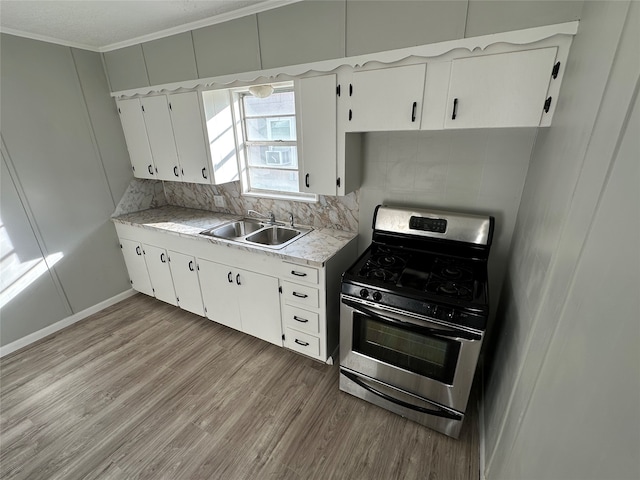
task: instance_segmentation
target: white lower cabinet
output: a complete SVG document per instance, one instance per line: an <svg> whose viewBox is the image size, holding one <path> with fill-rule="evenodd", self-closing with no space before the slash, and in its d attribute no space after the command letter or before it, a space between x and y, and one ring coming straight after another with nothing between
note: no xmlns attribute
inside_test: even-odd
<svg viewBox="0 0 640 480"><path fill-rule="evenodd" d="M323 362L331 363L338 347L339 333L339 299L341 275L358 255L355 238L321 266L300 264L255 252L238 250L196 239L191 239L125 224L115 223L132 286L136 290L224 325Z"/></svg>
<svg viewBox="0 0 640 480"><path fill-rule="evenodd" d="M200 259L200 283L207 318L277 345L282 346L282 333L278 292L278 279L206 260Z"/></svg>
<svg viewBox="0 0 640 480"><path fill-rule="evenodd" d="M170 268L169 264L170 258L166 249L148 244L143 244L143 248L145 252L145 258L149 276L155 297L158 299L171 304L177 306L177 300Z"/></svg>
<svg viewBox="0 0 640 480"><path fill-rule="evenodd" d="M133 289L150 296L154 296L153 290L149 276L145 260L143 247L141 243L137 241L124 238L120 238L120 245L129 276L131 285Z"/></svg>
<svg viewBox="0 0 640 480"><path fill-rule="evenodd" d="M170 260L170 267L177 298L178 306L183 309L204 317L205 315L198 274L198 265L194 256L181 253L174 251L169 251Z"/></svg>

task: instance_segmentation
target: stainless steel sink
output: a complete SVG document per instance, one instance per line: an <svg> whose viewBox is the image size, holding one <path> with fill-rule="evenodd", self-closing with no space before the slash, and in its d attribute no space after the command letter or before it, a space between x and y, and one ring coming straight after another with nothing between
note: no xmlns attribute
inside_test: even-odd
<svg viewBox="0 0 640 480"><path fill-rule="evenodd" d="M243 237L263 228L265 225L261 222L248 219L241 220L232 222L200 232L201 234L226 239L234 239Z"/></svg>
<svg viewBox="0 0 640 480"><path fill-rule="evenodd" d="M229 240L240 243L259 245L269 248L278 249L282 248L308 233L313 229L302 227L288 227L281 224L275 225L268 223L264 223L254 219L246 218L221 225L199 232L203 235Z"/></svg>
<svg viewBox="0 0 640 480"><path fill-rule="evenodd" d="M274 226L266 228L246 237L247 242L257 243L263 245L273 246L276 245L282 245L298 237L302 233L300 230L277 226Z"/></svg>

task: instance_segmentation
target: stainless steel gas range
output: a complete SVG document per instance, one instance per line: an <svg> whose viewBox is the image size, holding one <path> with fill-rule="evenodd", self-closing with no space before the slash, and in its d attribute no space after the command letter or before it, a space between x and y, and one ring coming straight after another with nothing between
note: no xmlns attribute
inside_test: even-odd
<svg viewBox="0 0 640 480"><path fill-rule="evenodd" d="M374 216L372 244L343 275L341 291L340 336L340 389L382 407L455 438L459 436L486 326L489 310L487 263L494 227L494 217L421 209L411 209L377 206Z"/></svg>

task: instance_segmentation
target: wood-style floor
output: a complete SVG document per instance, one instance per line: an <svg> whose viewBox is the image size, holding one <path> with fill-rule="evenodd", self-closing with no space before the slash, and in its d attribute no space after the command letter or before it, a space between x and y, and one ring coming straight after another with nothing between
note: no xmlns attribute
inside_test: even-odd
<svg viewBox="0 0 640 480"><path fill-rule="evenodd" d="M477 419L473 401L459 441L452 439L339 391L337 366L324 365L139 294L0 360L0 479L116 479L135 478L164 479L479 479Z"/></svg>

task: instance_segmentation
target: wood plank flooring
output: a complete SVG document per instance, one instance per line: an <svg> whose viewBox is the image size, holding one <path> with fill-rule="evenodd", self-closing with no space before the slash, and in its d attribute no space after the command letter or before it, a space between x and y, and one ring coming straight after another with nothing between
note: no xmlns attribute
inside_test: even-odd
<svg viewBox="0 0 640 480"><path fill-rule="evenodd" d="M479 479L477 417L473 399L459 440L454 440L338 390L338 367L324 365L139 294L0 360L0 479L385 479Z"/></svg>

